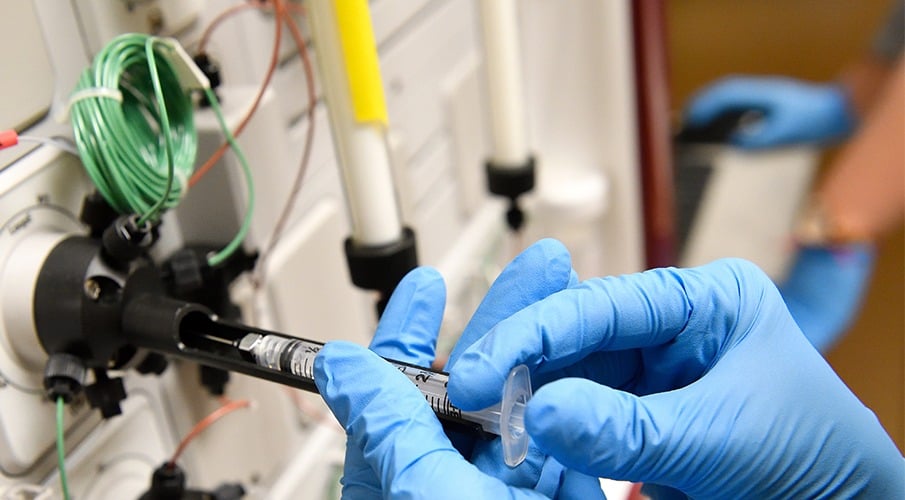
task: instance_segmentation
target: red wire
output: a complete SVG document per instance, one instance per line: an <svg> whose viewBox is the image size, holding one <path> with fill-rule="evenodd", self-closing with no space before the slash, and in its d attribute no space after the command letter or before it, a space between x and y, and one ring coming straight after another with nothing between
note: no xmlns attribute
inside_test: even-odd
<svg viewBox="0 0 905 500"><path fill-rule="evenodd" d="M252 9L261 10L268 5L264 3L241 3L226 9L216 16L208 25L203 32L198 45L198 52L204 52L208 42L213 32L222 22L236 14L243 11Z"/></svg>
<svg viewBox="0 0 905 500"><path fill-rule="evenodd" d="M287 13L284 18L301 58L304 69L308 100L307 117L308 124L302 158L291 188L289 197L279 216L267 245L261 253L255 267L259 270L263 270L266 261L282 234L289 219L302 185L310 160L312 150L315 127L316 95L313 69L308 50L300 29L294 18ZM256 288L260 285L259 272L256 272L252 282ZM305 13L299 7L298 12Z"/></svg>
<svg viewBox="0 0 905 500"><path fill-rule="evenodd" d="M282 18L285 12L283 0L273 0L275 27L275 38L268 69L251 106L233 132L234 137L238 137L247 125L260 104L274 74L279 61L279 49L282 36ZM223 142L207 161L195 171L189 181L189 187L194 186L222 157L229 147L229 142Z"/></svg>
<svg viewBox="0 0 905 500"><path fill-rule="evenodd" d="M224 398L222 405L197 423L185 436L179 444L175 452L168 463L168 467L172 468L183 453L188 445L199 435L216 422L225 416L239 409L250 407L251 403L247 400L239 400L231 401Z"/></svg>

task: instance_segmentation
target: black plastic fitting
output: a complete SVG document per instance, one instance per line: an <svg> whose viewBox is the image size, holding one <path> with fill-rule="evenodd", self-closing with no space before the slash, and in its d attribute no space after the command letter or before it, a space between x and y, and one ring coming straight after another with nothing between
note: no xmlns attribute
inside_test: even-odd
<svg viewBox="0 0 905 500"><path fill-rule="evenodd" d="M509 227L514 231L520 230L525 220L524 213L518 203L518 197L534 189L536 177L536 162L534 156L530 156L524 164L515 166L511 165L502 165L489 161L485 165L488 190L493 194L510 199L510 204L506 214L506 220Z"/></svg>
<svg viewBox="0 0 905 500"><path fill-rule="evenodd" d="M107 374L106 370L100 369L94 370L95 376L95 382L85 388L86 397L91 407L99 410L104 418L108 419L123 413L120 404L126 397L125 387L121 378L110 378Z"/></svg>
<svg viewBox="0 0 905 500"><path fill-rule="evenodd" d="M76 356L66 353L54 353L49 357L45 366L43 383L48 399L55 401L61 397L65 403L70 404L84 386L87 370L83 361Z"/></svg>
<svg viewBox="0 0 905 500"><path fill-rule="evenodd" d="M184 471L176 464L165 463L153 471L150 488L138 500L239 500L245 497L245 490L240 483L228 483L222 484L212 491L194 490L186 487L186 477Z"/></svg>
<svg viewBox="0 0 905 500"><path fill-rule="evenodd" d="M81 222L88 226L91 238L101 238L105 229L107 229L117 219L118 214L100 193L95 191L84 197L79 217Z"/></svg>
<svg viewBox="0 0 905 500"><path fill-rule="evenodd" d="M152 475L150 489L141 496L139 500L161 500L182 499L186 491L186 479L184 471L176 464L166 463L155 469Z"/></svg>
<svg viewBox="0 0 905 500"><path fill-rule="evenodd" d="M377 291L381 293L381 299L378 305L378 313L381 313L389 297L403 277L418 264L415 234L411 228L405 227L400 237L397 241L384 245L375 246L359 245L351 238L346 238L344 247L351 279L354 284L361 288Z"/></svg>
<svg viewBox="0 0 905 500"><path fill-rule="evenodd" d="M119 268L127 268L128 264L145 253L153 244L156 238L156 232L153 225L149 222L138 224L138 216L133 214L128 216L120 216L102 234L103 254L110 264Z"/></svg>
<svg viewBox="0 0 905 500"><path fill-rule="evenodd" d="M212 91L216 93L216 89L222 84L221 69L219 64L205 52L201 52L194 56L193 60L200 70L208 78ZM201 93L199 103L199 107L206 108L211 105L206 94Z"/></svg>

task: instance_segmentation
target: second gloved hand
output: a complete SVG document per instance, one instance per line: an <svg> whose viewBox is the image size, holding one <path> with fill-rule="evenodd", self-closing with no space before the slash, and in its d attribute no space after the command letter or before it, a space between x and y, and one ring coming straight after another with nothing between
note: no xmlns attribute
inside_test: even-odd
<svg viewBox="0 0 905 500"><path fill-rule="evenodd" d="M511 367L526 364L541 387L526 407L526 428L539 447L566 466L589 475L669 486L697 498L895 498L905 492L905 462L873 413L859 402L797 328L774 284L754 265L741 260L725 260L695 269L659 269L635 275L590 280L552 295L505 319L461 355L450 371L449 394L452 402L467 411L498 403L500 390Z"/></svg>
<svg viewBox="0 0 905 500"><path fill-rule="evenodd" d="M850 107L844 90L840 85L812 84L787 78L771 77L727 77L698 92L691 100L687 108L685 119L690 126L704 126L722 114L731 111L757 110L765 115L761 121L734 134L730 139L733 144L745 148L757 149L795 144L807 144L822 145L846 137L855 127L856 118Z"/></svg>

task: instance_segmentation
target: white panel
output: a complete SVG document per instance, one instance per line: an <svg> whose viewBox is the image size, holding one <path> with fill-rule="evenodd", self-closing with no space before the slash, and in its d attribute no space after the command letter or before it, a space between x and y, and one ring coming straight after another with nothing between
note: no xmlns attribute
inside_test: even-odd
<svg viewBox="0 0 905 500"><path fill-rule="evenodd" d="M138 498L149 486L151 472L162 464L173 450L174 444L162 415L153 409L160 404L149 392L130 387L131 395L123 404L123 415L102 422L88 439L67 452L67 468L70 490L74 498L90 500L117 500L127 498ZM53 473L44 484L59 490L59 476Z"/></svg>
<svg viewBox="0 0 905 500"><path fill-rule="evenodd" d="M343 218L340 199L328 198L318 202L292 230L287 232L269 262L266 279L266 291L275 311L276 327L290 334L321 341L340 339L366 344L370 335L366 313L360 309L356 291L351 287L342 250L343 241L348 234L348 225Z"/></svg>
<svg viewBox="0 0 905 500"><path fill-rule="evenodd" d="M231 374L225 395L231 400L245 399L251 402L251 407L238 410L226 416L196 438L187 449L182 464L192 485L211 489L224 482L240 482L247 487L259 483L265 486L274 481L285 463L304 443L306 432L296 417L298 410L293 406L289 388L238 374ZM196 383L198 376L198 366L193 363L178 362L171 366L162 382L165 393L166 406L171 410L176 435L182 437L200 420L223 404L219 398L210 394Z"/></svg>
<svg viewBox="0 0 905 500"><path fill-rule="evenodd" d="M412 220L414 224L418 241L419 258L422 264L436 265L446 252L456 243L463 220L463 211L460 206L460 199L454 171L451 164L450 144L439 135L424 148L423 154L414 159L409 171L409 179L414 191L414 208Z"/></svg>
<svg viewBox="0 0 905 500"><path fill-rule="evenodd" d="M381 62L391 127L405 138L409 151L415 155L433 133L444 125L442 91L442 85L451 68L455 67L464 56L473 50L475 35L473 4L459 0L446 3L408 33L406 37L389 47L382 57Z"/></svg>
<svg viewBox="0 0 905 500"><path fill-rule="evenodd" d="M610 184L610 207L605 218L602 251L607 258L603 271L606 275L638 271L643 267L640 190L638 169L630 10L630 1L573 0L566 3L541 0L522 0L524 28L521 33L524 46L526 89L528 105L529 137L539 154L540 169L556 172L561 168L601 168Z"/></svg>
<svg viewBox="0 0 905 500"><path fill-rule="evenodd" d="M488 133L486 115L486 102L483 98L483 75L479 54L473 51L452 69L443 86L449 129L453 143L453 162L457 173L463 207L468 215L473 214L487 197L484 163L487 159L488 143Z"/></svg>
<svg viewBox="0 0 905 500"><path fill-rule="evenodd" d="M204 0L125 0L113 1L75 0L83 33L87 39L90 51L95 54L111 39L117 35L132 32L156 34L170 34L177 33L187 28L196 18Z"/></svg>
<svg viewBox="0 0 905 500"><path fill-rule="evenodd" d="M32 294L37 276L21 277L23 248L36 238L82 232L77 217L83 194L90 185L79 164L68 155L61 155L49 147L42 147L11 168L0 173L0 273L2 277L0 295L4 301L0 317L0 442L0 471L21 472L27 470L53 450L54 406L44 397L42 387L43 361L47 357L38 346L30 309L18 310L9 307L11 297L27 300ZM67 428L77 421L84 421L87 412L82 408L67 416Z"/></svg>
<svg viewBox="0 0 905 500"><path fill-rule="evenodd" d="M411 20L418 12L432 1L436 3L437 0L381 0L372 2L371 7L371 14L374 33L378 45L385 43L392 35L400 30L404 24Z"/></svg>
<svg viewBox="0 0 905 500"><path fill-rule="evenodd" d="M4 2L3 11L0 15L0 29L4 46L3 56L0 60L0 99L0 130L11 128L21 129L22 126L40 117L50 107L53 95L54 83L54 75L35 12L31 2L18 1L14 2Z"/></svg>
<svg viewBox="0 0 905 500"><path fill-rule="evenodd" d="M264 97L254 117L240 136L239 142L252 170L256 200L253 216L253 223L247 240L248 248L265 243L287 198L295 167L290 163L287 145L287 134L278 105L272 92L268 92ZM190 242L228 242L238 229L246 210L247 186L241 166L232 151L228 151L220 162L190 191L178 210L181 228L187 233L186 240ZM223 135L212 111L208 109L196 112L196 126L199 132L199 152L197 164L204 162L223 141ZM222 98L226 124L235 128L251 104L255 89L248 87L225 87L218 92Z"/></svg>

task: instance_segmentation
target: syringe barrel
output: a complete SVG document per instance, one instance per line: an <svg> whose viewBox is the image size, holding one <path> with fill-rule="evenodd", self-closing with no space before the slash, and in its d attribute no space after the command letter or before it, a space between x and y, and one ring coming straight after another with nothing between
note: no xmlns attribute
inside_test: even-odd
<svg viewBox="0 0 905 500"><path fill-rule="evenodd" d="M447 390L449 377L447 373L387 359L419 389L432 409L442 422L458 424L475 423L482 431L503 437L504 457L507 464L514 467L524 459L527 452L528 440L524 430L524 408L531 395L531 386L527 368L521 364L511 372L504 387L501 403L479 411L464 412L450 402ZM272 335L250 333L238 341L237 346L244 356L251 358L260 366L284 373L289 373L314 384L314 361L323 344L308 340Z"/></svg>
<svg viewBox="0 0 905 500"><path fill-rule="evenodd" d="M314 359L324 344L308 340L272 335L249 334L239 341L238 347L246 356L250 356L259 366L286 373L314 382ZM461 410L450 402L447 393L448 373L429 369L393 360L386 359L410 380L420 390L435 413L441 418L458 421L469 421L480 425L485 432L492 432L488 427L493 427L486 419L475 416L471 418L466 417ZM497 423L495 435L500 431Z"/></svg>

